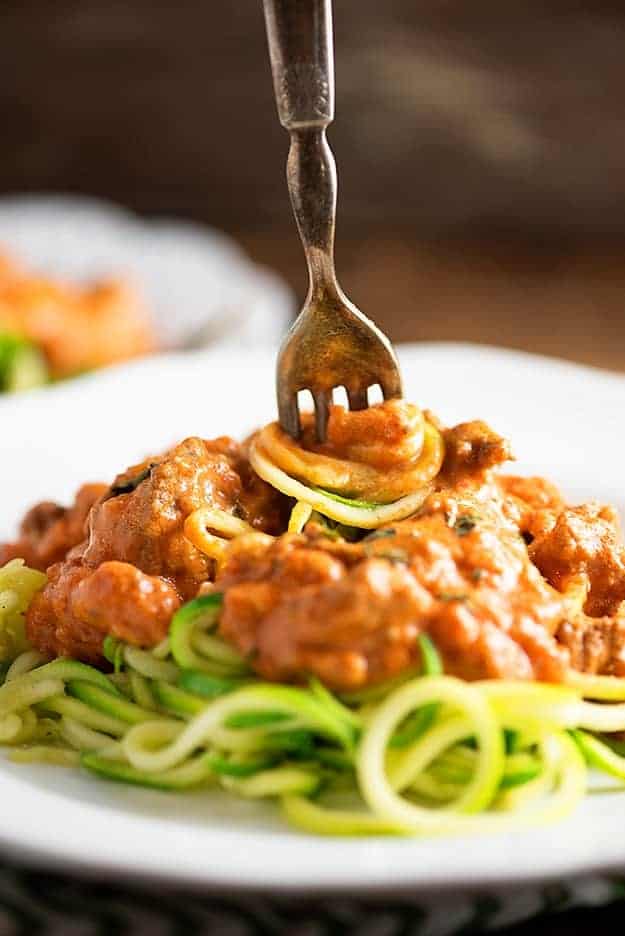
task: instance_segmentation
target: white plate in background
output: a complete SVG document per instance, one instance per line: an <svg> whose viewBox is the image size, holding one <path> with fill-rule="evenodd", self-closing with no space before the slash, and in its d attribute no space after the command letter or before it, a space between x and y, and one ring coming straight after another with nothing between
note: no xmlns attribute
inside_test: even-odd
<svg viewBox="0 0 625 936"><path fill-rule="evenodd" d="M78 282L103 277L122 277L134 284L146 302L162 345L170 348L221 342L252 346L277 346L294 311L294 299L288 287L276 274L253 263L230 237L205 225L175 219L144 219L114 204L92 198L64 195L28 195L0 197L0 248L33 271ZM302 259L302 277L306 274Z"/></svg>
<svg viewBox="0 0 625 936"><path fill-rule="evenodd" d="M165 879L206 888L252 887L273 892L335 890L348 893L407 890L413 897L448 891L454 901L462 891L510 885L516 887L624 867L625 792L588 797L574 817L558 825L470 839L316 839L285 827L272 805L241 801L220 792L166 794L109 783L74 770L8 763L0 754L0 848L63 868ZM116 471L186 435L243 434L274 415L274 360L271 354L227 350L155 357L53 388L45 395L29 394L0 401L0 438L3 483L0 487L0 536L10 534L24 506L42 497L66 499L82 480L110 479ZM560 483L573 501L594 496L623 505L625 378L540 357L467 345L422 345L399 349L408 396L433 409L446 423L482 417L511 438L519 460L513 471L542 473Z"/></svg>

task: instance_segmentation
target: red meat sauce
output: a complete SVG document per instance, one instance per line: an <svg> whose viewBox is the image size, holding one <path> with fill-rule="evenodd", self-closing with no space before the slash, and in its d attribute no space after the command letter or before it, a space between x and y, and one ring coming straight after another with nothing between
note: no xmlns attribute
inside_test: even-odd
<svg viewBox="0 0 625 936"><path fill-rule="evenodd" d="M95 663L101 662L103 637L110 634L138 646L150 647L165 637L172 615L183 602L191 599L214 573L212 560L202 555L183 535L184 520L196 509L211 504L239 516L263 532L277 533L286 526L288 502L252 472L242 446L225 437L209 441L190 437L159 458L148 459L120 474L110 487L101 485L81 489L73 506L66 511L51 504L38 505L24 519L19 540L0 549L0 564L16 556L23 556L31 566L48 571L48 584L34 597L27 615L27 634L34 646L49 656L64 655Z"/></svg>
<svg viewBox="0 0 625 936"><path fill-rule="evenodd" d="M447 454L433 491L416 516L373 532L356 542L345 542L322 523L312 521L300 535L285 533L292 502L264 483L250 468L245 447L223 437L215 440L187 439L164 455L128 469L108 487L92 485L82 488L69 510L43 503L26 514L18 541L0 549L0 564L15 555L48 572L48 583L33 601L26 617L30 642L49 656L65 655L100 664L103 637L109 633L136 646L150 647L165 637L172 615L183 602L208 589L223 593L219 633L246 655L257 673L272 680L302 682L312 673L337 690L351 690L383 681L419 663L419 633L427 632L441 653L446 671L468 679L499 677L561 681L570 666L584 671L625 675L625 555L614 510L594 503L571 508L545 479L497 475L497 468L510 457L508 444L480 420L442 430ZM251 534L235 539L217 576L212 562L184 537L184 521L195 509L210 504L244 519L273 540Z"/></svg>

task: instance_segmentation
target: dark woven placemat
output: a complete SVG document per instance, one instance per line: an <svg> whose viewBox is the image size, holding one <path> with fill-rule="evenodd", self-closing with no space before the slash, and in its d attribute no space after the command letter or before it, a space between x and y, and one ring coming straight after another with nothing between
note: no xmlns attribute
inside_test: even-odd
<svg viewBox="0 0 625 936"><path fill-rule="evenodd" d="M594 878L529 890L521 888L498 893L438 897L426 902L406 895L401 897L343 898L275 898L237 893L206 894L167 889L160 884L142 885L97 881L40 870L34 870L6 862L0 864L0 936L105 936L189 936L193 934L216 936L341 936L346 933L359 936L443 936L495 931L513 936L567 936L592 933L599 926L620 930L625 910L625 888L620 879Z"/></svg>

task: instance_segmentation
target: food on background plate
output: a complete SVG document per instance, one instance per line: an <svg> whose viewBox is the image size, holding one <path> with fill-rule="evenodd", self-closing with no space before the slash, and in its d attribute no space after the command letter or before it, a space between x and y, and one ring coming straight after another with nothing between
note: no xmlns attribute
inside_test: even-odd
<svg viewBox="0 0 625 936"><path fill-rule="evenodd" d="M81 286L58 281L27 272L4 256L0 255L0 392L26 389L148 353L156 348L156 341L147 313L135 291L127 284L118 280L107 280Z"/></svg>
<svg viewBox="0 0 625 936"><path fill-rule="evenodd" d="M297 443L273 423L246 440L191 438L122 472L110 485L85 485L69 509L47 502L29 510L16 541L0 548L0 653L4 660L4 681L0 689L0 740L12 747L12 758L73 764L106 778L170 791L218 785L239 796L277 798L292 824L322 834L432 834L481 831L551 821L570 813L586 792L589 763L623 782L625 761L620 734L625 728L625 554L614 509L594 503L571 507L549 481L500 474L511 454L508 443L480 420L445 428L431 413L395 399L355 413L331 406L325 443L315 440L312 416L305 416Z"/></svg>

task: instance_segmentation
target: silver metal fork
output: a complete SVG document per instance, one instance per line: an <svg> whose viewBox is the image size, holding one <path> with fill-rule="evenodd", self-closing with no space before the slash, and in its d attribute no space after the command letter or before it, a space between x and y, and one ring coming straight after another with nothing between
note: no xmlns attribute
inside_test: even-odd
<svg viewBox="0 0 625 936"><path fill-rule="evenodd" d="M309 274L309 291L302 311L282 344L277 362L277 395L280 426L296 439L301 430L297 393L304 389L312 391L317 439L324 442L333 387L345 387L351 410L365 409L368 404L367 388L378 383L385 399L402 396L402 383L397 359L388 338L346 298L337 281L334 262L334 243L337 181L335 160L326 139L326 129L334 117L334 73L331 0L263 0L276 101L280 122L290 133L290 148L287 163L287 179L292 207L304 248Z"/></svg>

